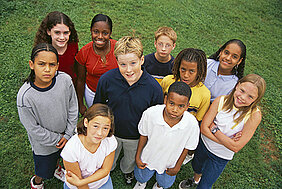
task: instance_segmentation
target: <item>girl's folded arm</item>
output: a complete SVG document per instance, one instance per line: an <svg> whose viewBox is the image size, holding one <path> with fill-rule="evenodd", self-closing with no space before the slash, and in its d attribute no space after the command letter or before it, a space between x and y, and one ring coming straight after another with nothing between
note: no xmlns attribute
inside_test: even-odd
<svg viewBox="0 0 282 189"><path fill-rule="evenodd" d="M88 185L86 184L81 186L77 186L75 182L75 179L79 181L82 179L81 171L79 165L79 163L77 162L73 162L75 163L68 162L64 160L63 159L63 163L65 168L67 172L66 177L66 179L69 183L78 187L78 189L89 189ZM69 173L70 172L72 173Z"/></svg>
<svg viewBox="0 0 282 189"><path fill-rule="evenodd" d="M248 142L252 137L258 126L261 120L261 112L259 111L255 111L250 117L245 124L243 129L242 131L242 135L238 141L235 141L222 133L221 131L217 131L214 136L226 147L236 153L242 149Z"/></svg>
<svg viewBox="0 0 282 189"><path fill-rule="evenodd" d="M214 123L214 120L218 112L218 107L220 99L220 97L217 97L211 105L209 109L205 115L203 119L200 127L200 131L203 135L212 140L220 144L222 143L211 133L210 128Z"/></svg>
<svg viewBox="0 0 282 189"><path fill-rule="evenodd" d="M109 174L112 167L112 166L114 159L115 151L113 151L105 158L101 168L99 169L94 173L90 176L81 180L81 184L83 185L91 183L99 180L105 177Z"/></svg>

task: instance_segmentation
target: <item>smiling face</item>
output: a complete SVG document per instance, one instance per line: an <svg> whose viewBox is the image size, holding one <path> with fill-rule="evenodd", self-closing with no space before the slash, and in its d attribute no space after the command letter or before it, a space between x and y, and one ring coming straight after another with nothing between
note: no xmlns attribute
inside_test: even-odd
<svg viewBox="0 0 282 189"><path fill-rule="evenodd" d="M180 65L179 70L180 76L180 80L184 82L190 86L191 87L195 87L193 86L197 85L196 79L197 77L197 63L195 62L189 62L185 60L182 59Z"/></svg>
<svg viewBox="0 0 282 189"><path fill-rule="evenodd" d="M97 23L96 21L91 29L91 32L92 40L94 43L95 47L99 49L103 49L103 48L107 47L111 34L110 28L107 22L103 21L98 21Z"/></svg>
<svg viewBox="0 0 282 189"><path fill-rule="evenodd" d="M234 103L235 107L239 108L242 107L250 106L258 97L258 90L257 86L250 82L245 82L243 83L239 83L236 87L236 89L233 96L234 98Z"/></svg>
<svg viewBox="0 0 282 189"><path fill-rule="evenodd" d="M97 116L95 117L89 121L85 118L84 119L84 125L87 129L87 133L86 138L87 141L94 144L98 144L104 139L107 137L110 131L111 127L111 120L107 117L101 116Z"/></svg>
<svg viewBox="0 0 282 189"><path fill-rule="evenodd" d="M143 72L141 68L141 66L144 62L144 56L141 57L141 59L134 53L127 53L129 54L125 54L117 55L117 59L119 70L122 75L126 80L130 86L137 82L140 78Z"/></svg>
<svg viewBox="0 0 282 189"><path fill-rule="evenodd" d="M241 64L242 58L240 58L241 54L241 49L239 45L235 43L232 43L228 45L227 44L226 48L221 51L219 55L219 63L220 61L219 69L219 73L223 75L231 75L231 72L234 66Z"/></svg>
<svg viewBox="0 0 282 189"><path fill-rule="evenodd" d="M170 55L171 51L175 48L175 44L169 37L165 35L161 35L154 43L156 50L155 57L156 55L157 60L161 62L165 62L169 61L170 57Z"/></svg>
<svg viewBox="0 0 282 189"><path fill-rule="evenodd" d="M35 71L35 79L34 83L37 87L44 88L48 87L52 82L53 77L54 77L56 72L58 69L59 63L57 62L57 58L55 53L48 51L42 51L38 53L34 60L34 62L30 60L29 63L30 68Z"/></svg>
<svg viewBox="0 0 282 189"><path fill-rule="evenodd" d="M169 94L165 96L164 101L164 103L166 106L164 110L164 119L166 120L170 120L174 122L176 121L180 121L184 112L188 109L189 106L188 97L181 95L178 94L174 92L170 92Z"/></svg>
<svg viewBox="0 0 282 189"><path fill-rule="evenodd" d="M51 37L52 41L52 45L57 49L66 47L69 40L70 35L71 33L69 29L69 27L64 24L56 24L51 30L47 30L47 34Z"/></svg>

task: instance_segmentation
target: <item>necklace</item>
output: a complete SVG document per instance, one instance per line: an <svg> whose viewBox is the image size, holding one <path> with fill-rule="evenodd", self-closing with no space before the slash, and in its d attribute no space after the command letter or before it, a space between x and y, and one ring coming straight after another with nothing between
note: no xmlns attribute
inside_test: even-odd
<svg viewBox="0 0 282 189"><path fill-rule="evenodd" d="M95 53L100 56L103 63L106 64L106 55L110 52L111 46L110 45L110 41L108 41L108 46L106 50L105 49L105 54L103 50L102 53L98 53L96 50L95 44L93 42L93 48Z"/></svg>

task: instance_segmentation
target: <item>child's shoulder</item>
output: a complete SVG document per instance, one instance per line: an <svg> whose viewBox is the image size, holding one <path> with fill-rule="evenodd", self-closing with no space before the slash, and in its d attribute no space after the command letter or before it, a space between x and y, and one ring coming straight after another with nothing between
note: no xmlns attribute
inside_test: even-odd
<svg viewBox="0 0 282 189"><path fill-rule="evenodd" d="M145 61L155 59L155 54L154 56L155 52L153 52L144 56L145 60Z"/></svg>
<svg viewBox="0 0 282 189"><path fill-rule="evenodd" d="M119 73L119 69L117 68L113 68L115 69L112 69L103 74L100 78L99 81L99 83L101 79L101 81L110 80L116 80L118 78L122 78L123 76Z"/></svg>
<svg viewBox="0 0 282 189"><path fill-rule="evenodd" d="M184 121L190 120L188 121L194 123L198 124L198 122L195 116L189 112L187 111L185 111L183 115L183 118L186 120Z"/></svg>
<svg viewBox="0 0 282 189"><path fill-rule="evenodd" d="M145 85L149 85L152 86L153 84L153 87L161 88L160 85L156 79L147 72L148 71L143 70L143 73L144 77L139 78L144 81L142 81Z"/></svg>
<svg viewBox="0 0 282 189"><path fill-rule="evenodd" d="M23 106L24 104L24 100L28 95L33 93L32 90L33 90L30 84L30 83L25 82L21 87L18 92L17 95L17 105L19 106Z"/></svg>
<svg viewBox="0 0 282 189"><path fill-rule="evenodd" d="M92 41L88 43L81 48L80 51L86 51L91 50L91 49L93 46L93 41Z"/></svg>
<svg viewBox="0 0 282 189"><path fill-rule="evenodd" d="M168 75L164 77L160 84L162 87L163 88L168 88L171 84L175 82L174 75Z"/></svg>
<svg viewBox="0 0 282 189"><path fill-rule="evenodd" d="M109 137L107 137L102 141L108 145L113 145L113 146L117 145L117 141L114 135L113 135Z"/></svg>
<svg viewBox="0 0 282 189"><path fill-rule="evenodd" d="M191 88L192 92L194 91L198 94L199 93L201 93L205 95L209 95L210 97L210 90L201 82L199 82L197 86L196 84L196 86Z"/></svg>
<svg viewBox="0 0 282 189"><path fill-rule="evenodd" d="M190 113L191 112L185 111L181 120L181 122L182 122L189 126L190 127L198 126L198 122L195 116Z"/></svg>
<svg viewBox="0 0 282 189"><path fill-rule="evenodd" d="M174 75L168 75L164 77L162 81L164 83L168 83L173 84L171 83L175 82Z"/></svg>
<svg viewBox="0 0 282 189"><path fill-rule="evenodd" d="M165 107L165 105L163 104L158 104L153 106L152 106L148 108L143 112L145 112L150 115L154 114L154 115L159 112L162 112Z"/></svg>
<svg viewBox="0 0 282 189"><path fill-rule="evenodd" d="M57 71L56 80L61 81L68 82L66 83L71 83L72 81L72 80L71 76L66 73L61 71Z"/></svg>

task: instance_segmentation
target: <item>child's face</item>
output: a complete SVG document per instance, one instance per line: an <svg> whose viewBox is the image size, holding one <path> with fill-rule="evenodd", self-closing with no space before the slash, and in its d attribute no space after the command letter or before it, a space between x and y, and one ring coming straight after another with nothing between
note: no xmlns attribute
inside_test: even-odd
<svg viewBox="0 0 282 189"><path fill-rule="evenodd" d="M157 59L158 58L165 59L169 57L171 52L175 47L175 43L173 43L173 42L168 36L162 35L154 42L154 43L156 50Z"/></svg>
<svg viewBox="0 0 282 189"><path fill-rule="evenodd" d="M197 63L195 62L189 62L185 60L182 59L180 65L179 69L180 75L180 80L184 82L190 86L191 87L195 87L193 86L197 85L196 79L197 77Z"/></svg>
<svg viewBox="0 0 282 189"><path fill-rule="evenodd" d="M91 31L92 41L93 41L96 48L101 49L102 49L106 47L109 41L111 34L110 28L108 24L109 23L107 23L103 21L98 21L100 22L96 22L91 29Z"/></svg>
<svg viewBox="0 0 282 189"><path fill-rule="evenodd" d="M235 43L232 43L228 45L227 44L226 48L221 51L219 55L220 68L223 70L231 72L234 66L241 64L242 58L240 58L241 54L241 49L239 45Z"/></svg>
<svg viewBox="0 0 282 189"><path fill-rule="evenodd" d="M169 94L165 96L164 100L164 104L166 105L164 112L164 115L165 119L172 120L180 120L182 117L183 113L187 110L189 106L188 97L181 95L178 94L174 92L170 92Z"/></svg>
<svg viewBox="0 0 282 189"><path fill-rule="evenodd" d="M52 82L53 77L54 77L56 72L58 69L59 63L57 62L57 58L55 54L55 53L48 51L42 51L38 53L33 62L30 59L29 64L30 68L35 71L35 81L34 83L37 87L44 88L48 87Z"/></svg>
<svg viewBox="0 0 282 189"><path fill-rule="evenodd" d="M258 97L258 90L257 86L250 82L246 82L242 83L239 83L236 87L236 88L235 92L233 96L234 96L234 103L235 107L239 108L242 107L250 106Z"/></svg>
<svg viewBox="0 0 282 189"><path fill-rule="evenodd" d="M117 59L119 70L122 75L126 80L130 86L137 82L140 78L143 72L141 68L141 66L144 62L144 57L143 55L140 59L135 53L129 53L127 54L117 55Z"/></svg>
<svg viewBox="0 0 282 189"><path fill-rule="evenodd" d="M84 121L84 126L87 127L87 133L86 137L87 141L94 144L98 144L104 139L107 137L111 128L111 120L107 117L101 116L97 116L95 117L89 121L85 118Z"/></svg>
<svg viewBox="0 0 282 189"><path fill-rule="evenodd" d="M66 47L67 43L68 43L71 32L70 33L69 27L63 24L56 24L51 30L47 30L47 34L51 37L52 41L52 45L57 49Z"/></svg>

